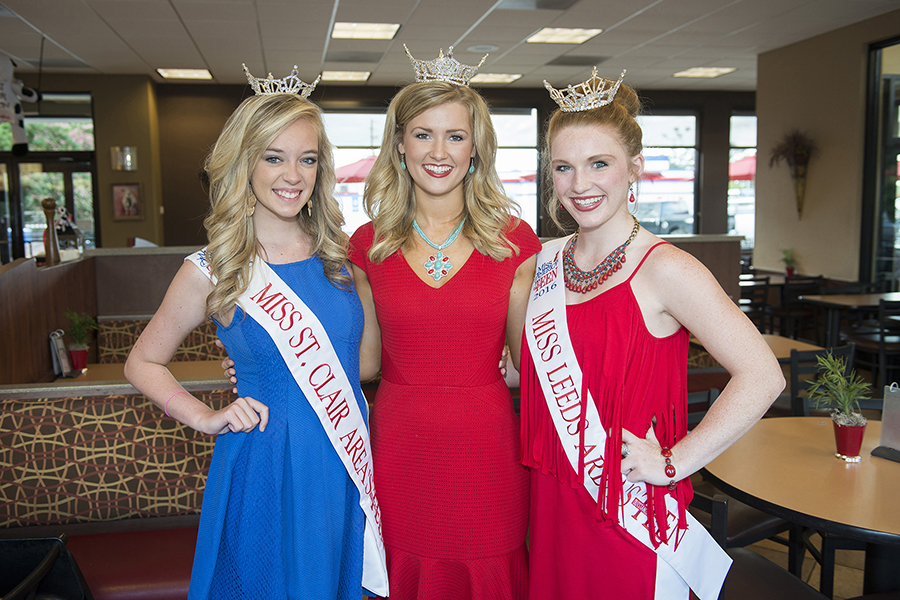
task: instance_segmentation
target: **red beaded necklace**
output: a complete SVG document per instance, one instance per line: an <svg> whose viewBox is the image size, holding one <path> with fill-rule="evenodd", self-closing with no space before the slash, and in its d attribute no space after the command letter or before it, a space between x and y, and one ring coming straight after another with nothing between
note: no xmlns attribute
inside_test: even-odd
<svg viewBox="0 0 900 600"><path fill-rule="evenodd" d="M611 275L619 270L626 259L625 250L636 236L640 228L640 223L633 214L634 226L628 239L611 253L596 267L588 272L582 271L574 261L574 251L578 236L577 232L567 246L563 253L563 260L565 283L567 289L580 293L588 293L604 283Z"/></svg>

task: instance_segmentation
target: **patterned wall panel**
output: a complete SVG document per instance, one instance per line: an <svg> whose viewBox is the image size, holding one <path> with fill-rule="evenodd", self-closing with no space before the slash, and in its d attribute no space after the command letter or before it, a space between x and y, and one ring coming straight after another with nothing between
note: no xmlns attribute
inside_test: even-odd
<svg viewBox="0 0 900 600"><path fill-rule="evenodd" d="M167 417L142 395L112 396L0 401L0 527L65 524L118 520L139 517L173 516L199 513L209 463L215 438L197 432ZM232 396L228 391L195 393L201 399L217 409L227 403Z"/></svg>
<svg viewBox="0 0 900 600"><path fill-rule="evenodd" d="M103 363L124 363L132 347L149 321L145 320L111 320L98 322L98 362ZM207 321L189 335L180 346L172 360L176 361L209 360L220 360L225 358L226 353L214 344L217 338L215 322Z"/></svg>

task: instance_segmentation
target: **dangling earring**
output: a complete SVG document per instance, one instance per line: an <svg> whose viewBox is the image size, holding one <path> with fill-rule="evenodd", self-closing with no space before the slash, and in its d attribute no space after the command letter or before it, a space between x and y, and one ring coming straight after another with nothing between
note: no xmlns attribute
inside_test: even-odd
<svg viewBox="0 0 900 600"><path fill-rule="evenodd" d="M473 174L475 170L475 160L473 156L470 160L470 166L468 170L468 174Z"/></svg>
<svg viewBox="0 0 900 600"><path fill-rule="evenodd" d="M406 154L401 154L401 159L400 163L401 169L405 171L406 170L405 155Z"/></svg>
<svg viewBox="0 0 900 600"><path fill-rule="evenodd" d="M633 185L632 184L629 188L630 197L629 198L629 202L633 204L636 200L633 189Z"/></svg>
<svg viewBox="0 0 900 600"><path fill-rule="evenodd" d="M311 199L307 202L306 206L308 217L312 218L311 217L311 203L312 203Z"/></svg>
<svg viewBox="0 0 900 600"><path fill-rule="evenodd" d="M251 187L248 202L248 207L246 211L248 218L253 216L255 211L256 201L255 195L253 193Z"/></svg>

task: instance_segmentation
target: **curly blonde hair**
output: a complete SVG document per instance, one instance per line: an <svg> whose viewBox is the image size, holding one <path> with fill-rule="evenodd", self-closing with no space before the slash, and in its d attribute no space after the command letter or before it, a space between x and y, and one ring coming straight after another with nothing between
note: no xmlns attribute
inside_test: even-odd
<svg viewBox="0 0 900 600"><path fill-rule="evenodd" d="M604 126L613 130L629 157L634 157L642 153L642 130L635 117L640 113L641 105L638 95L632 87L621 85L612 103L602 107L578 112L564 112L558 109L554 112L548 122L541 146L541 154L543 158L541 166L543 181L552 182L552 154L551 150L552 140L556 133L566 127L575 126ZM569 226L560 219L561 210L558 196L552 183L546 192L547 202L547 211L553 222L564 232Z"/></svg>
<svg viewBox="0 0 900 600"><path fill-rule="evenodd" d="M273 140L295 121L303 120L315 130L318 141L316 185L309 200L311 216L304 210L296 217L300 228L314 240L314 250L324 265L324 274L335 285L349 287L349 277L341 271L347 259L348 236L342 231L343 215L333 194L335 183L333 149L326 135L321 113L317 106L295 94L285 93L250 97L244 100L229 118L206 161L205 170L209 178L210 211L204 222L208 239L208 260L217 285L207 299L207 316L221 315L231 308L249 284L251 261L256 259L262 251L249 210L254 202L250 182L252 172Z"/></svg>
<svg viewBox="0 0 900 600"><path fill-rule="evenodd" d="M463 183L466 219L463 232L473 243L478 251L496 260L502 260L518 252L518 248L509 240L504 232L511 223L511 216L518 213L518 206L506 196L495 168L497 141L486 102L478 93L468 87L442 82L423 82L408 85L395 95L388 108L381 150L366 180L364 196L365 209L374 226L374 243L369 252L369 259L380 263L404 245L412 235L416 209L412 177L400 165L401 158L398 149L409 122L427 110L448 103L460 103L467 109L473 128L473 138L476 150L474 173L467 174Z"/></svg>

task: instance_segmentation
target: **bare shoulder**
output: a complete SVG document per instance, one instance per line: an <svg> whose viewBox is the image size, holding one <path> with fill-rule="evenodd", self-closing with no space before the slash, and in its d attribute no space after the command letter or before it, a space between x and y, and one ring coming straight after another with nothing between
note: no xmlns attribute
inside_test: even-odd
<svg viewBox="0 0 900 600"><path fill-rule="evenodd" d="M650 252L641 268L641 274L649 275L658 284L682 284L686 282L695 282L708 279L715 281L707 267L691 254L669 243L664 242L657 245L651 243L646 251ZM662 241L654 237L658 242Z"/></svg>

